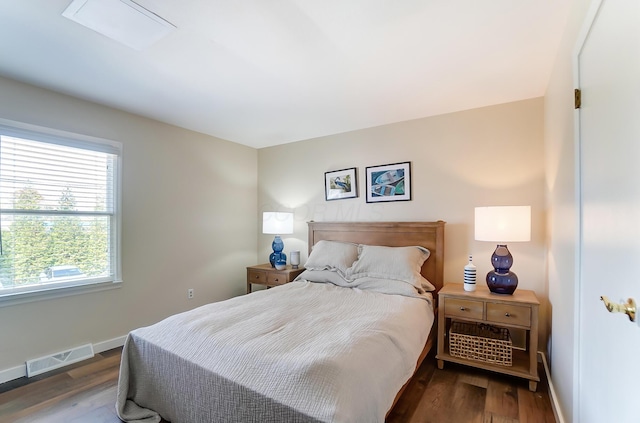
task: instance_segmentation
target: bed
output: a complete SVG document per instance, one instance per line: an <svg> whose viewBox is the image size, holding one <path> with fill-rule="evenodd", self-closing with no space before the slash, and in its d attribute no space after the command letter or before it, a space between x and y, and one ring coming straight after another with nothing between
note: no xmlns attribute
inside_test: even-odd
<svg viewBox="0 0 640 423"><path fill-rule="evenodd" d="M203 306L168 318L149 327L136 329L129 334L123 348L116 407L119 418L129 422L158 422L162 419L176 423L225 422L383 422L413 374L433 345L435 330L436 294L443 284L444 221L432 222L309 222L309 258L305 264L306 270L292 283Z"/></svg>

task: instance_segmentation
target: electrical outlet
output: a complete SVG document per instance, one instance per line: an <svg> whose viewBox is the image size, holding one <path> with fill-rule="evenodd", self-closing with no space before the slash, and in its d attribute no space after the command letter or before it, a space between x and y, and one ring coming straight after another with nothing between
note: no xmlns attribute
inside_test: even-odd
<svg viewBox="0 0 640 423"><path fill-rule="evenodd" d="M187 295L188 299L193 299L194 297L194 289L190 288L189 290L188 288L188 291Z"/></svg>

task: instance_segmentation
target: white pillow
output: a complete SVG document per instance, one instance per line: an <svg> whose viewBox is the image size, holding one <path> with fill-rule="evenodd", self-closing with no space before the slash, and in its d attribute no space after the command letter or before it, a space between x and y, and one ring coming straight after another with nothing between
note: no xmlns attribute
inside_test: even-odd
<svg viewBox="0 0 640 423"><path fill-rule="evenodd" d="M352 267L347 270L346 275L347 279L352 280L363 277L398 280L406 282L411 284L420 290L434 291L435 287L420 274L423 263L430 257L430 251L424 247L418 246L394 247L363 245L358 245L358 259L354 262Z"/></svg>
<svg viewBox="0 0 640 423"><path fill-rule="evenodd" d="M304 266L308 270L325 270L338 271L343 274L351 267L358 257L358 248L357 244L345 242L321 240L316 243L313 247L310 255Z"/></svg>

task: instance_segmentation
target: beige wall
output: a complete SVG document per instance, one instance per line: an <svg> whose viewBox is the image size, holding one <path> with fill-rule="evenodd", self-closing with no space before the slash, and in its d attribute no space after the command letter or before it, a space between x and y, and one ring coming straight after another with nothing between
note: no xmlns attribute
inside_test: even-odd
<svg viewBox="0 0 640 423"><path fill-rule="evenodd" d="M566 421L571 422L578 413L574 409L575 384L576 373L574 368L577 346L575 342L576 313L575 300L577 277L575 270L577 225L576 184L576 158L574 137L573 78L573 53L578 35L590 3L590 0L574 0L558 56L552 73L545 98L545 151L547 196L549 205L547 235L548 239L548 284L550 333L552 341L548 347L551 373L561 411Z"/></svg>
<svg viewBox="0 0 640 423"><path fill-rule="evenodd" d="M257 150L30 86L0 78L0 118L13 120L123 142L123 200L122 233L123 283L120 289L42 301L0 308L0 371L24 364L25 360L90 342L97 343L126 335L130 329L153 323L169 315L210 302L234 296L245 292L246 266L256 263ZM187 288L195 288L195 299L186 300Z"/></svg>
<svg viewBox="0 0 640 423"><path fill-rule="evenodd" d="M543 98L529 100L437 116L262 149L258 153L259 176L258 189L259 212L276 210L283 211L292 210L295 214L295 235L284 238L286 253L294 249L300 249L304 261L307 256L307 220L383 221L446 220L445 282L460 282L468 253L472 253L480 275L485 275L490 269L490 256L495 248L495 244L475 241L473 233L474 207L493 205L532 205L532 242L508 245L515 258L513 269L521 279L518 287L535 290L541 298L543 313L546 317L545 248L545 203L543 129ZM400 162L412 162L413 201L370 204L365 202L364 185L365 167ZM350 167L358 167L359 198L331 201L324 200L324 172ZM267 262L272 236L259 234L259 261ZM546 333L541 333L541 342L546 342Z"/></svg>

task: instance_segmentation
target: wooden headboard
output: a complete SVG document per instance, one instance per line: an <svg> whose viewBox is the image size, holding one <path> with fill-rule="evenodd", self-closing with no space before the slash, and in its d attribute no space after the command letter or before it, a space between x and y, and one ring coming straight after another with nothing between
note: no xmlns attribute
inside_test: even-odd
<svg viewBox="0 0 640 423"><path fill-rule="evenodd" d="M436 287L437 293L443 285L444 259L444 221L428 222L316 222L312 221L308 223L309 234L308 238L309 246L309 255L313 245L320 240L346 241L360 244L390 246L423 246L431 252L429 259L424 263L421 271L422 275Z"/></svg>

